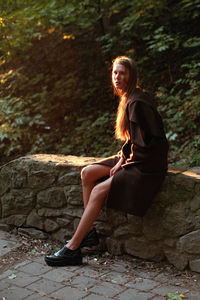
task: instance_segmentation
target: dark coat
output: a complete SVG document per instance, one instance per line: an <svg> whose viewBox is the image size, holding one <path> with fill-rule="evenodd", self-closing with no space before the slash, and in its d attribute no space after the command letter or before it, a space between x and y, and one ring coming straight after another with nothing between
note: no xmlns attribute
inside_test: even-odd
<svg viewBox="0 0 200 300"><path fill-rule="evenodd" d="M153 100L148 94L143 92L137 88L131 100L127 105L126 111L129 121L129 126L130 140L128 141L122 146L121 153L125 161L120 170L114 174L109 192L107 198L107 207L117 209L138 216L144 216L148 208L149 208L165 177L167 169L168 142L165 136L162 120L157 110ZM102 160L97 164L109 165L107 166L113 167L121 157L117 155Z"/></svg>

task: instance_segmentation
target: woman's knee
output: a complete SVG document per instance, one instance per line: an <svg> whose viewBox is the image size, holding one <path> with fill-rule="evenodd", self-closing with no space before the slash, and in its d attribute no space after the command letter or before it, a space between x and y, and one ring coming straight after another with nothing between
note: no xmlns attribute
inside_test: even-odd
<svg viewBox="0 0 200 300"><path fill-rule="evenodd" d="M110 167L102 165L98 165L93 164L95 165L89 165L83 168L81 172L81 179L83 184L94 183L96 183L97 180L108 175L110 171Z"/></svg>
<svg viewBox="0 0 200 300"><path fill-rule="evenodd" d="M87 183L91 182L92 181L91 166L88 166L84 167L81 171L81 179L84 184Z"/></svg>

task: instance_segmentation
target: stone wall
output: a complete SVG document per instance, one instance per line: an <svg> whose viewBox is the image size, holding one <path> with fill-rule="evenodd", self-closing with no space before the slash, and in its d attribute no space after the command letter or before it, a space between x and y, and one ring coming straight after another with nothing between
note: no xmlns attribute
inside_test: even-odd
<svg viewBox="0 0 200 300"><path fill-rule="evenodd" d="M144 218L137 217L118 211L103 208L96 222L96 227L101 239L101 247L116 255L125 253L142 258L156 261L160 261L165 258L179 269L182 270L188 266L195 271L200 272L200 168L194 168L185 172L169 171L161 190L155 199L152 206ZM82 193L80 177L80 168L98 159L70 156L44 155L40 154L20 158L0 167L0 194L1 200L0 211L1 223L17 227L21 229L26 228L39 230L43 236L47 233L54 239L63 241L71 237L79 221L83 211L82 200Z"/></svg>

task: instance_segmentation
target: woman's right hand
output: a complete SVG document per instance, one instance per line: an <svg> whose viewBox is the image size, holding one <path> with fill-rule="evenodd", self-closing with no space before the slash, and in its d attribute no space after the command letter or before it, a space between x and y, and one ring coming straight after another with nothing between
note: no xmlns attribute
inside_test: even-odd
<svg viewBox="0 0 200 300"><path fill-rule="evenodd" d="M112 177L120 168L121 170L121 166L123 162L123 158L121 157L117 164L110 170L110 177Z"/></svg>

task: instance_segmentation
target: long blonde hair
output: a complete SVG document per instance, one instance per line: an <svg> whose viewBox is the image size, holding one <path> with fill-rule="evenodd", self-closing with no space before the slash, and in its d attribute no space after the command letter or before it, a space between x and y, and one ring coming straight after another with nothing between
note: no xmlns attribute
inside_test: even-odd
<svg viewBox="0 0 200 300"><path fill-rule="evenodd" d="M137 82L137 71L136 66L134 62L131 58L124 56L120 56L113 60L112 65L112 71L113 69L114 64L120 64L124 66L125 68L129 70L129 78L127 90L121 95L117 89L113 85L115 93L119 96L120 96L120 101L118 106L116 119L115 128L115 137L123 141L130 139L129 130L129 124L126 112L127 103L129 102L136 88Z"/></svg>

